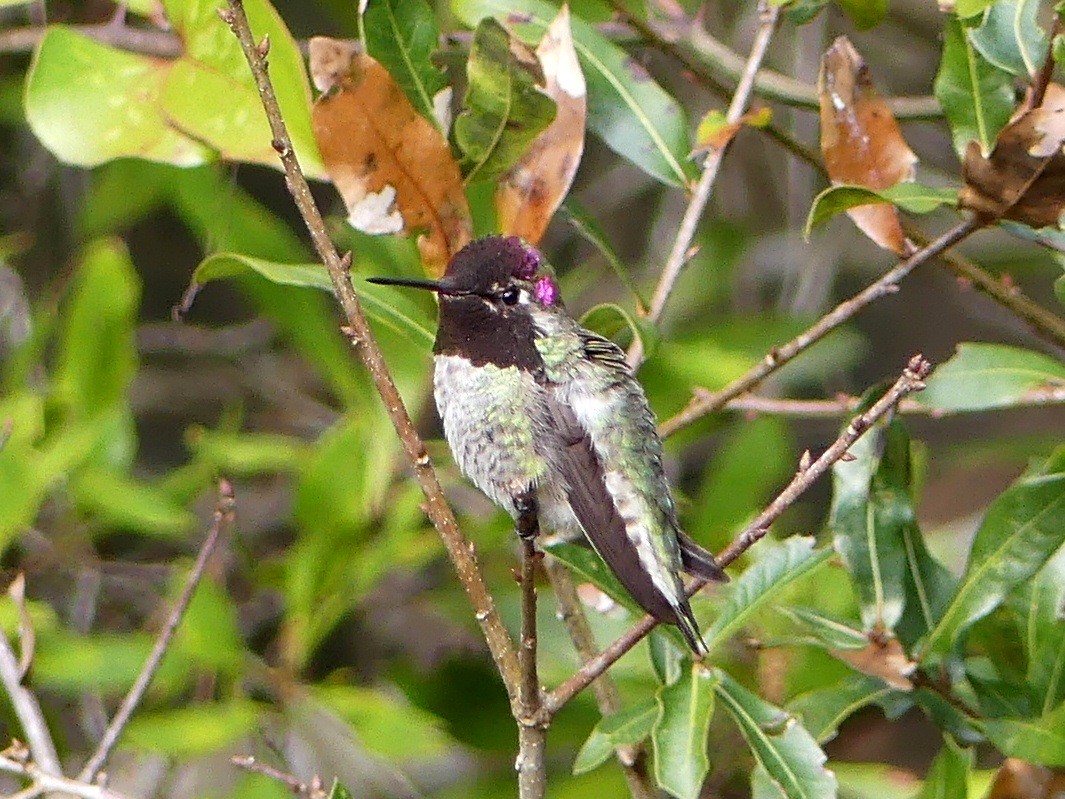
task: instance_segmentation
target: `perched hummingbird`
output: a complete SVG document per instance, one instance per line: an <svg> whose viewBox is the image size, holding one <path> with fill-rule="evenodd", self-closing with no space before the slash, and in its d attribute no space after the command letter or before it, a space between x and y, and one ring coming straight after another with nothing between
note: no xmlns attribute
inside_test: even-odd
<svg viewBox="0 0 1065 799"><path fill-rule="evenodd" d="M658 620L678 626L694 653L707 653L679 577L682 570L707 579L727 580L711 554L682 533L662 464L662 445L646 397L617 345L581 327L565 310L555 281L539 252L516 237L489 236L466 245L453 259L439 281L378 277L369 282L429 289L440 298L440 318L435 344L434 393L447 440L461 471L483 492L512 514L520 536L536 536L540 524L562 534L582 532L636 602Z"/></svg>

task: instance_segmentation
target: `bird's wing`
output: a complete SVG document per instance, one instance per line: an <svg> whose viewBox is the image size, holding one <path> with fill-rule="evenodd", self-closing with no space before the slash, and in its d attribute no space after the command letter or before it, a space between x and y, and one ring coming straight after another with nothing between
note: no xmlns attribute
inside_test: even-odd
<svg viewBox="0 0 1065 799"><path fill-rule="evenodd" d="M653 554L653 543L648 541L644 549L650 553L648 560L642 559L636 544L630 538L624 522L607 487L603 466L590 438L569 406L562 402L549 390L548 406L559 440L556 467L565 486L567 498L590 543L638 604L660 621L678 625L695 650L699 651L698 632L683 594L670 600L656 584L652 574L658 572L661 579L672 581L676 579L674 575L666 573L667 565Z"/></svg>

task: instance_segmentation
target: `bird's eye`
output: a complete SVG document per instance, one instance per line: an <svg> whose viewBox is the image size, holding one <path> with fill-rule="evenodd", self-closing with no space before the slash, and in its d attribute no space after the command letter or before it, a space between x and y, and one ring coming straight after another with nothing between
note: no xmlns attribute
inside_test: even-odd
<svg viewBox="0 0 1065 799"><path fill-rule="evenodd" d="M511 286L504 290L499 296L503 303L507 305L514 305L519 301L520 292L518 288Z"/></svg>

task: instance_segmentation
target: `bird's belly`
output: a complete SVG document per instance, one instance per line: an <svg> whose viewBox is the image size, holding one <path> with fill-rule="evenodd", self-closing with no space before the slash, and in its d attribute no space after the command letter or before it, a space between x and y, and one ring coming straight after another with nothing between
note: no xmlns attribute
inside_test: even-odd
<svg viewBox="0 0 1065 799"><path fill-rule="evenodd" d="M548 476L548 463L538 451L538 443L546 432L542 411L538 408L536 399L540 390L531 374L514 367L500 368L489 364L475 366L459 355L438 355L435 360L434 395L449 446L462 472L486 495L513 514L513 499L529 489L540 485Z"/></svg>

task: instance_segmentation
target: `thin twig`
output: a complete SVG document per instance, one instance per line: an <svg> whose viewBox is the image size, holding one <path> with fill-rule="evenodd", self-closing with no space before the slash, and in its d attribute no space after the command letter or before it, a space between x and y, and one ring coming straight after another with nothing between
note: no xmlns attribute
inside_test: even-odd
<svg viewBox="0 0 1065 799"><path fill-rule="evenodd" d="M294 152L265 64L265 54L255 42L240 0L228 0L228 11L221 12L239 40L254 77L274 138L272 143L285 168L287 186L308 229L317 252L328 271L346 322L345 332L369 372L399 437L417 480L426 498L426 513L442 540L459 579L466 591L511 703L512 710L517 716L520 672L515 646L498 613L477 562L473 545L462 533L446 500L430 459L401 398L362 310L349 276L350 254L342 259L333 245Z"/></svg>
<svg viewBox="0 0 1065 799"><path fill-rule="evenodd" d="M519 698L521 714L517 719L519 734L519 743L516 766L520 799L542 799L546 791L546 775L545 756L547 723L541 711L541 692L537 664L537 635L535 574L537 562L541 559L532 536L521 538L522 548L520 581L521 585L521 624L519 654L522 675Z"/></svg>
<svg viewBox="0 0 1065 799"><path fill-rule="evenodd" d="M582 665L598 656L599 650L568 569L555 558L549 556L544 559L544 567L552 586L558 605L558 614L569 635ZM647 770L646 752L642 745L621 745L616 748L615 754L625 776L633 799L654 799L657 794ZM620 711L622 707L617 687L609 674L603 673L590 684L600 711L604 718Z"/></svg>
<svg viewBox="0 0 1065 799"><path fill-rule="evenodd" d="M302 781L293 775L258 761L254 756L246 755L236 755L231 758L232 763L242 769L265 776L279 782L295 795L305 797L309 799L324 799L327 795L321 780L317 775L308 783Z"/></svg>
<svg viewBox="0 0 1065 799"><path fill-rule="evenodd" d="M804 461L788 486L716 558L721 567L729 565L766 534L771 524L807 490L812 484L829 470L865 432L909 394L921 390L931 367L920 355L912 358L898 380L869 410L854 418L843 433L817 460L807 465ZM659 622L649 615L643 617L631 628L595 658L589 661L576 673L548 694L545 699L545 706L549 714L553 715L649 633ZM707 581L699 579L693 582L686 590L691 596L706 585Z"/></svg>
<svg viewBox="0 0 1065 799"><path fill-rule="evenodd" d="M36 763L39 771L58 776L63 774L53 739L43 715L41 707L35 694L22 684L23 670L4 631L0 628L0 678L11 702L29 746L29 754Z"/></svg>
<svg viewBox="0 0 1065 799"><path fill-rule="evenodd" d="M834 399L808 400L771 398L753 394L745 394L731 400L725 405L724 410L748 413L803 418L835 418L855 411L861 402L859 397L843 395ZM1065 386L1046 386L1031 390L1005 406L987 410L1007 410L1065 404ZM901 414L937 418L979 412L968 408L948 409L933 407L908 399L901 402L896 411ZM706 389L696 388L696 395L707 396L713 393Z"/></svg>
<svg viewBox="0 0 1065 799"><path fill-rule="evenodd" d="M106 22L95 24L69 25L64 27L101 43L126 51L168 59L179 58L183 52L183 44L175 33L155 28L133 27ZM27 26L0 31L0 53L31 52L44 37L49 28L42 26Z"/></svg>
<svg viewBox="0 0 1065 799"><path fill-rule="evenodd" d="M78 775L78 781L89 783L94 780L111 754L132 715L142 700L170 646L217 545L223 536L228 536L233 524L235 503L232 485L223 478L218 485L218 498L211 525L184 586L164 625L157 636L152 649L137 678L117 709L94 752Z"/></svg>
<svg viewBox="0 0 1065 799"><path fill-rule="evenodd" d="M31 796L43 793L54 793L80 797L84 799L129 799L123 795L103 786L68 778L49 772L32 760L24 759L13 754L21 745L17 742L0 754L0 770L30 779L32 783L26 792L21 792L15 796L27 795Z"/></svg>
<svg viewBox="0 0 1065 799"><path fill-rule="evenodd" d="M658 322L681 271L690 258L690 251L697 227L708 202L730 139L722 147L711 147L705 156L700 177L680 223L674 242L652 297L647 318L652 323ZM763 60L779 16L779 6L762 1L759 8L761 20L743 73L726 113L726 121L731 124L738 123L747 109L753 88L756 74ZM644 351L641 337L635 337L627 356L628 364L635 369L642 360Z"/></svg>
<svg viewBox="0 0 1065 799"><path fill-rule="evenodd" d="M975 217L961 222L934 241L894 267L865 289L837 306L819 319L816 323L785 344L771 350L755 367L720 390L705 396L697 396L680 412L660 425L659 432L664 437L723 407L732 399L748 392L768 376L851 318L870 303L897 290L898 283L917 267L967 237L980 227Z"/></svg>

